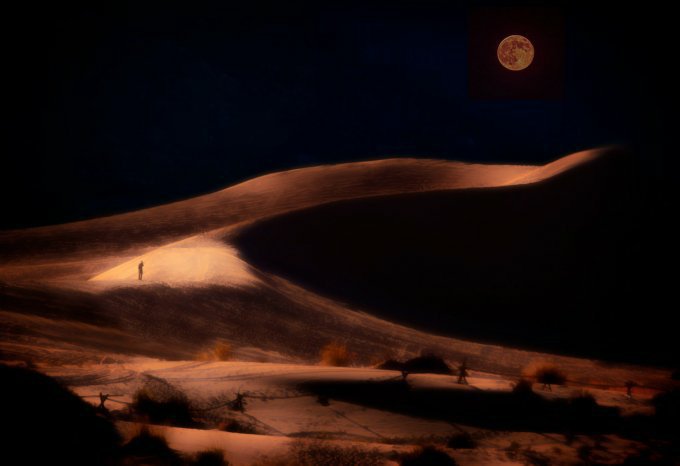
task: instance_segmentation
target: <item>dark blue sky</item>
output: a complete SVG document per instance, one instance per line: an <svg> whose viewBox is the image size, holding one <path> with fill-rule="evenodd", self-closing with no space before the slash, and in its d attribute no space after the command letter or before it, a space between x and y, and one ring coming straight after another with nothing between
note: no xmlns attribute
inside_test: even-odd
<svg viewBox="0 0 680 466"><path fill-rule="evenodd" d="M235 6L230 2L118 2L116 7L87 6L16 7L5 16L12 27L5 31L7 74L12 85L6 87L2 179L4 213L0 228L56 223L130 210L204 193L271 171L313 164L401 156L431 157L480 162L542 163L570 152L601 144L626 143L636 149L651 177L663 175L671 83L666 72L668 21L661 12L570 4L559 10L565 22L564 63L564 97L556 100L472 100L468 95L468 17L473 6L448 2L365 2L359 8L321 3Z"/></svg>

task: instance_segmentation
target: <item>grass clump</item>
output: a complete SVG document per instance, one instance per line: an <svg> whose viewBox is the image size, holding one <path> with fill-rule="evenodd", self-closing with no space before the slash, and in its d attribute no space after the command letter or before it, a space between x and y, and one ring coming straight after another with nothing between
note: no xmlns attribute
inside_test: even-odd
<svg viewBox="0 0 680 466"><path fill-rule="evenodd" d="M214 449L201 452L197 454L194 463L193 461L193 466L229 466L229 462L224 459L223 452L217 449Z"/></svg>
<svg viewBox="0 0 680 466"><path fill-rule="evenodd" d="M381 466L385 464L385 457L376 450L363 449L355 446L349 447L341 447L325 441L308 441L296 440L286 454L270 458L266 457L257 462L254 466L354 466L358 465L365 466Z"/></svg>
<svg viewBox="0 0 680 466"><path fill-rule="evenodd" d="M233 353L233 349L232 345L228 342L224 340L217 340L214 345L210 348L200 352L195 359L202 361L228 361L232 359Z"/></svg>
<svg viewBox="0 0 680 466"><path fill-rule="evenodd" d="M336 342L331 342L322 348L320 352L320 361L322 365L330 366L345 367L350 365L353 361L355 359L353 354L348 350L346 345Z"/></svg>
<svg viewBox="0 0 680 466"><path fill-rule="evenodd" d="M196 427L197 425L192 416L192 406L187 396L183 393L160 379L150 378L149 382L134 394L131 408L137 416L148 422L156 424L164 424L182 427Z"/></svg>

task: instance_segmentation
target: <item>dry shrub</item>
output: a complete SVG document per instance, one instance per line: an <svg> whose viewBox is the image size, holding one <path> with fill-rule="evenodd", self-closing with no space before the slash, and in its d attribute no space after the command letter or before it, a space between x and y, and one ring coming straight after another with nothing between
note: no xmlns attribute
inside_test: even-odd
<svg viewBox="0 0 680 466"><path fill-rule="evenodd" d="M229 466L229 463L224 459L223 452L218 449L212 449L214 450L209 450L198 453L194 462L192 466Z"/></svg>
<svg viewBox="0 0 680 466"><path fill-rule="evenodd" d="M519 395L527 395L533 393L533 383L529 380L525 378L522 378L516 382L513 386L512 390L514 394Z"/></svg>
<svg viewBox="0 0 680 466"><path fill-rule="evenodd" d="M230 344L225 341L220 340L216 342L216 343L213 351L217 360L222 361L227 361L231 358L232 352L232 348Z"/></svg>
<svg viewBox="0 0 680 466"><path fill-rule="evenodd" d="M217 340L213 347L203 351L199 352L196 359L202 361L228 361L232 358L233 350L232 346L229 342L222 340Z"/></svg>
<svg viewBox="0 0 680 466"><path fill-rule="evenodd" d="M151 423L172 425L182 427L194 427L197 423L193 420L192 413L192 407L188 398L184 393L160 379L150 377L146 384L135 393L131 407L135 413Z"/></svg>
<svg viewBox="0 0 680 466"><path fill-rule="evenodd" d="M419 373L442 374L449 375L453 373L453 372L444 359L432 353L425 353L420 356L409 360L404 363L404 369L411 373Z"/></svg>
<svg viewBox="0 0 680 466"><path fill-rule="evenodd" d="M255 466L354 466L358 465L367 466L377 466L385 464L385 458L379 451L364 449L356 446L346 447L341 447L325 441L307 441L297 440L291 444L290 449L286 454L271 458L264 458L257 462Z"/></svg>
<svg viewBox="0 0 680 466"><path fill-rule="evenodd" d="M331 342L322 348L320 355L322 365L343 367L348 366L351 364L354 358L352 353L348 351L346 345L335 342Z"/></svg>
<svg viewBox="0 0 680 466"><path fill-rule="evenodd" d="M417 448L412 452L403 456L400 460L400 466L428 466L432 465L445 466L456 466L457 464L455 460L444 451L434 446L423 446Z"/></svg>
<svg viewBox="0 0 680 466"><path fill-rule="evenodd" d="M567 379L566 375L559 369L555 366L546 364L536 369L533 375L538 383L540 383L549 388L553 385L564 385Z"/></svg>

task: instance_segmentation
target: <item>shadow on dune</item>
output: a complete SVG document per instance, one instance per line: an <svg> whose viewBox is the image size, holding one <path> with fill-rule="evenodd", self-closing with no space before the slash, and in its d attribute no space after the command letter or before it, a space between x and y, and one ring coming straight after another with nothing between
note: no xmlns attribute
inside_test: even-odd
<svg viewBox="0 0 680 466"><path fill-rule="evenodd" d="M665 238L647 223L631 174L629 154L612 150L599 158L540 183L507 187L421 193L339 202L271 218L242 229L234 240L246 259L260 269L279 274L325 295L354 304L386 318L440 334L556 352L635 362L672 364L671 335L660 306L668 279L662 276L657 263L664 253Z"/></svg>
<svg viewBox="0 0 680 466"><path fill-rule="evenodd" d="M12 464L62 464L90 466L116 464L121 439L112 422L97 415L94 408L52 379L42 374L27 369L0 365L0 402L2 409L3 445L2 454L5 461L17 461Z"/></svg>
<svg viewBox="0 0 680 466"><path fill-rule="evenodd" d="M670 446L677 449L677 428L677 393L664 394L653 401L658 410L656 415L621 416L619 408L600 406L589 394L580 394L567 399L549 399L529 390L519 390L512 392L471 389L421 388L413 389L403 380L378 381L332 381L312 382L301 384L300 389L330 400L331 407L335 399L377 409L418 417L455 423L495 430L531 432L548 432L569 434L617 434L644 441L651 438L671 440Z"/></svg>
<svg viewBox="0 0 680 466"><path fill-rule="evenodd" d="M550 432L597 433L613 432L620 421L618 409L598 406L591 398L576 398L568 400L548 400L533 392L521 393L486 391L471 389L411 389L408 383L400 380L381 382L321 382L307 383L300 386L303 390L334 399L413 416L452 422L498 430Z"/></svg>
<svg viewBox="0 0 680 466"><path fill-rule="evenodd" d="M358 352L358 361L367 363L392 348L414 343L419 350L426 340L404 338L398 330L381 328L381 321L351 313L334 303L288 290L278 283L266 283L258 287L194 286L171 286L156 284L115 288L97 294L57 288L0 285L0 316L15 323L2 327L4 337L14 336L20 339L38 337L119 354L142 355L174 360L201 359L201 354L213 349L217 341L227 340L237 348L260 348L263 361L288 362L293 359L316 362L321 348L331 341L351 341L352 350ZM449 357L458 357L453 349Z"/></svg>

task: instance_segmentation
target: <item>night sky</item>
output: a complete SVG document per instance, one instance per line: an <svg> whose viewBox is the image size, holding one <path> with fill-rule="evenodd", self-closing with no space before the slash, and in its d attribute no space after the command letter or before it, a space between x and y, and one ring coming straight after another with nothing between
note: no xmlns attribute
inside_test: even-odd
<svg viewBox="0 0 680 466"><path fill-rule="evenodd" d="M557 41L561 49L552 56L561 72L559 93L549 92L542 98L527 98L523 95L471 95L470 64L478 63L469 39L480 32L469 27L481 5L450 2L376 2L368 0L357 6L319 2L307 4L280 2L274 4L226 2L118 2L111 8L94 1L89 7L25 4L5 10L3 73L10 82L3 87L4 129L1 172L3 211L0 229L64 222L127 211L203 194L270 171L323 163L406 156L429 157L479 162L543 163L571 152L603 144L627 144L636 151L645 186L666 185L670 176L666 156L673 85L669 71L671 17L662 11L629 7L608 8L574 4L551 5L550 18L562 28ZM539 39L533 41L538 54L546 50Z"/></svg>

